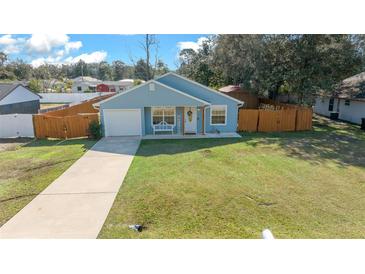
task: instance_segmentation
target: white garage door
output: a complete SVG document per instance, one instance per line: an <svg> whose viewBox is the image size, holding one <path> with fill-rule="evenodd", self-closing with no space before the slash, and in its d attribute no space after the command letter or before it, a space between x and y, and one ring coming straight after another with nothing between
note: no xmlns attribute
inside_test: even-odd
<svg viewBox="0 0 365 274"><path fill-rule="evenodd" d="M123 109L119 110L104 110L105 134L107 137L114 136L123 136L142 135L141 120L141 113L140 109Z"/></svg>

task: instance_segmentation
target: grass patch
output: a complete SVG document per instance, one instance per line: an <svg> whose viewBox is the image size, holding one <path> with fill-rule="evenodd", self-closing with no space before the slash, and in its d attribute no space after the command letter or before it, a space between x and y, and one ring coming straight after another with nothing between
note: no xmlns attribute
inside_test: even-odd
<svg viewBox="0 0 365 274"><path fill-rule="evenodd" d="M260 238L263 229L270 228L276 238L365 238L365 134L357 126L341 123L336 123L317 117L312 132L299 132L267 134L261 133L243 133L243 139L157 140L144 140L140 147L100 234L98 238ZM147 228L140 233L128 229L128 224L142 224Z"/></svg>
<svg viewBox="0 0 365 274"><path fill-rule="evenodd" d="M25 144L17 146L14 149L0 152L0 226L1 226L32 200L37 195L42 191L78 159L95 143L95 141L86 139L77 139L64 141L56 140L41 140L31 141Z"/></svg>

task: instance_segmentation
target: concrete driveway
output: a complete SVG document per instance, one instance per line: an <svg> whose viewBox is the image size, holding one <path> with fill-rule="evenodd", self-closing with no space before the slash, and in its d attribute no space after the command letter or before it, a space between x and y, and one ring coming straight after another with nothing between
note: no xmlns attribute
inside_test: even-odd
<svg viewBox="0 0 365 274"><path fill-rule="evenodd" d="M66 171L16 215L0 228L0 238L96 238L106 218L140 143L140 137L111 137L102 139L98 142Z"/></svg>

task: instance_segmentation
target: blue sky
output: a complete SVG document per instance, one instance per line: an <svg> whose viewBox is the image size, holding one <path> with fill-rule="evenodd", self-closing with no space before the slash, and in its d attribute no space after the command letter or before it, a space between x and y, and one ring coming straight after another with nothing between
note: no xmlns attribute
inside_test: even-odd
<svg viewBox="0 0 365 274"><path fill-rule="evenodd" d="M0 34L0 51L4 51L12 61L13 59L20 58L34 66L38 66L44 63L59 64L76 62L81 59L87 62L98 62L104 60L110 62L117 59L129 64L145 55L139 43L144 40L144 35L89 35L43 34L12 35L10 34ZM161 35L156 35L159 45L158 56L172 69L176 69L177 57L180 50L184 48L190 48L197 49L202 42L208 35L202 34L165 34Z"/></svg>

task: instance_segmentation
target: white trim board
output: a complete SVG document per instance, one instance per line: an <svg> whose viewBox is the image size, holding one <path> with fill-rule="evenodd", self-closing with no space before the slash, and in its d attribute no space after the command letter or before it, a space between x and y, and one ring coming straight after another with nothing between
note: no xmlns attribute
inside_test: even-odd
<svg viewBox="0 0 365 274"><path fill-rule="evenodd" d="M232 97L215 90L199 83L189 79L185 77L178 74L171 72L169 72L165 74L156 78L156 80L163 78L169 75L171 75L175 76L179 78L187 81L194 84L206 89L207 90L212 92L217 93L217 94L232 100L237 102L238 103L243 105L244 103L244 102Z"/></svg>

